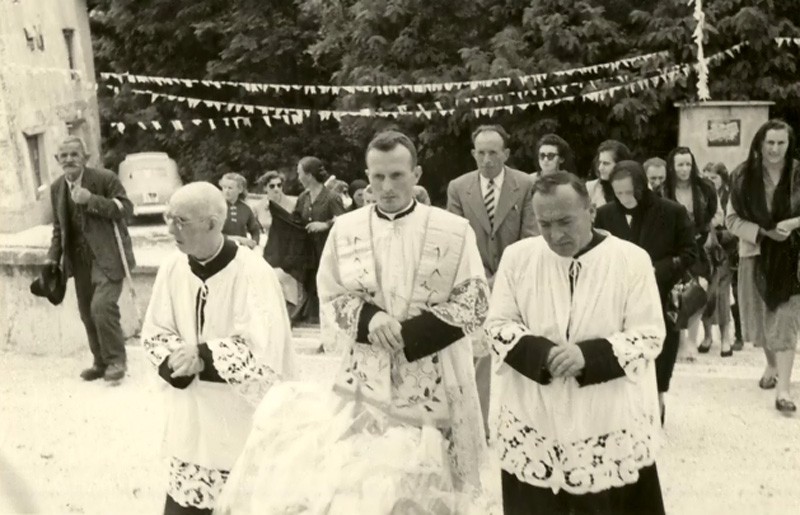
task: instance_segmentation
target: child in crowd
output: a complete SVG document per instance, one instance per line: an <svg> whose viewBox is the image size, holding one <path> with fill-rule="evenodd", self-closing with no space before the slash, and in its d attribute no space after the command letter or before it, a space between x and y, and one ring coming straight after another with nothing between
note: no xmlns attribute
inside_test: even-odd
<svg viewBox="0 0 800 515"><path fill-rule="evenodd" d="M223 230L224 234L241 245L244 245L251 249L258 245L262 229L255 215L249 206L243 200L246 196L246 179L238 173L226 173L219 182L220 187L228 205L228 214Z"/></svg>

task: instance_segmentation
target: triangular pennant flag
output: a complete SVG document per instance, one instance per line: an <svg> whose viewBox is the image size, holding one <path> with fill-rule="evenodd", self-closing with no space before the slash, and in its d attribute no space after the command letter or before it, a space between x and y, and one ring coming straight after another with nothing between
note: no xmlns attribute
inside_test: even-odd
<svg viewBox="0 0 800 515"><path fill-rule="evenodd" d="M203 120L201 119L193 119L192 122L195 126L200 126L203 122Z"/></svg>
<svg viewBox="0 0 800 515"><path fill-rule="evenodd" d="M272 124L269 116L263 116L262 118L266 126L270 127L272 126Z"/></svg>
<svg viewBox="0 0 800 515"><path fill-rule="evenodd" d="M228 127L230 126L230 119L227 117L226 117L222 119L222 120L225 126Z"/></svg>
<svg viewBox="0 0 800 515"><path fill-rule="evenodd" d="M172 120L171 123L172 125L174 130L179 131L180 131L184 130L184 126L180 120Z"/></svg>
<svg viewBox="0 0 800 515"><path fill-rule="evenodd" d="M147 130L147 126L142 122L137 122L137 124L141 129L146 130Z"/></svg>
<svg viewBox="0 0 800 515"><path fill-rule="evenodd" d="M216 130L216 125L213 119L208 119L208 123L209 125L212 130Z"/></svg>
<svg viewBox="0 0 800 515"><path fill-rule="evenodd" d="M327 110L324 110L319 112L320 117L322 121L324 121L328 120L331 116L331 112Z"/></svg>
<svg viewBox="0 0 800 515"><path fill-rule="evenodd" d="M121 122L117 122L116 124L116 128L121 134L125 132L125 124Z"/></svg>
<svg viewBox="0 0 800 515"><path fill-rule="evenodd" d="M233 123L235 128L238 129L239 129L239 121L238 117L233 117L235 118L232 118ZM227 123L226 124L227 126Z"/></svg>
<svg viewBox="0 0 800 515"><path fill-rule="evenodd" d="M251 119L249 118L242 118L242 124L243 122L246 127L252 127Z"/></svg>
<svg viewBox="0 0 800 515"><path fill-rule="evenodd" d="M161 126L160 122L156 121L152 121L151 123L155 130L162 130L162 126Z"/></svg>

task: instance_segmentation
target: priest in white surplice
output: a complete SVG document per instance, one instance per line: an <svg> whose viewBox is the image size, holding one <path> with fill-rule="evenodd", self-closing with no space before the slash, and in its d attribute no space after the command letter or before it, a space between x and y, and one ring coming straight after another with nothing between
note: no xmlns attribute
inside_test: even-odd
<svg viewBox="0 0 800 515"><path fill-rule="evenodd" d="M164 452L171 461L165 514L211 513L216 499L246 440L255 408L269 387L278 380L292 377L295 365L291 346L291 330L280 286L274 272L260 256L224 237L222 231L228 208L221 192L210 183L198 182L183 186L171 197L165 218L179 250L165 259L158 271L141 334L144 350L164 382L166 417Z"/></svg>
<svg viewBox="0 0 800 515"><path fill-rule="evenodd" d="M589 513L598 514L664 514L664 510L655 462L660 435L659 411L654 366L665 332L653 266L646 252L632 244L592 228L593 209L585 186L575 175L560 173L540 178L534 189L533 206L543 236L525 239L506 249L497 273L486 326L493 346L492 413L493 432L501 459L504 507L506 515Z"/></svg>
<svg viewBox="0 0 800 515"><path fill-rule="evenodd" d="M337 217L324 249L317 278L322 315L329 318L329 330L338 332L342 351L341 366L332 386L285 383L271 390L258 410L252 434L221 499L222 514L281 513L390 515L396 513L486 514L491 512L481 491L480 470L487 453L474 377L471 341L465 336L481 328L488 308L488 289L474 234L467 221L443 210L414 202L413 189L420 174L413 142L400 132L389 131L378 134L367 147L367 173L378 202Z"/></svg>

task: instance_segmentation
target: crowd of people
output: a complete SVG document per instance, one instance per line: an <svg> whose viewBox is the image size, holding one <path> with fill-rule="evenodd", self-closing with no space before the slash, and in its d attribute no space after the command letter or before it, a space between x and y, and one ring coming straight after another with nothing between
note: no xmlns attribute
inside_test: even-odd
<svg viewBox="0 0 800 515"><path fill-rule="evenodd" d="M730 174L721 162L700 167L687 146L639 164L621 141L605 140L596 151L592 181L577 178L570 144L555 133L543 136L537 144L538 170L531 174L509 167L509 135L498 125L479 126L471 137L476 168L448 184L446 209L435 208L417 183L422 173L413 141L394 129L377 133L366 149L366 181L339 182L316 157L303 157L296 167L303 190L296 198L284 193L285 177L268 171L257 183L267 192L266 202L252 209L242 202L246 184L241 176L228 173L217 186L202 182L185 185L171 197L165 219L179 249L159 268L141 334L143 346L163 384L167 403L165 450L171 466L164 513L488 513L501 508L507 514L558 513L664 513L656 461L674 363L716 347L725 358L748 342L763 348L767 364L758 386L776 390L775 408L785 414L797 410L790 391L793 360L800 333L800 168L793 129L774 119L756 131L746 160ZM131 206L115 174L86 167L86 148L78 138L68 138L57 154L65 174L51 191L56 219L50 258L76 277L76 289L94 360L83 379L120 379L125 371L124 346L118 345L121 269L134 265L124 221ZM298 381L290 331L293 321L319 319L342 361L332 387ZM113 255L99 245L116 233L121 251ZM501 470L487 472L489 452L498 454ZM263 229L268 232L263 257L254 252ZM491 477L499 482L502 499L492 499Z"/></svg>

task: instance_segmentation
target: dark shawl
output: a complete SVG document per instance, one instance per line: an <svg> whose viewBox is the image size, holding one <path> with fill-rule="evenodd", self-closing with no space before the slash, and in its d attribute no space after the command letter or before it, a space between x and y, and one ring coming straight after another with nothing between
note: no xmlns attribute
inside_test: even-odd
<svg viewBox="0 0 800 515"><path fill-rule="evenodd" d="M788 218L800 216L800 162L793 161L790 173L783 173L776 187L772 201L772 212L768 210L762 170L760 166L755 170L745 164L739 166L734 173L733 187L731 193L731 203L738 216L746 220L757 224L765 230L773 230L777 223ZM798 279L798 260L800 256L800 238L795 231L782 243L767 237L762 238L760 244L760 254L756 259L756 286L769 309L774 310L789 299L792 295L800 294L800 279Z"/></svg>
<svg viewBox="0 0 800 515"><path fill-rule="evenodd" d="M304 223L276 203L269 201L269 210L272 217L272 222L264 252L264 258L273 268L281 268L299 282L304 283L307 271L315 268L316 264L311 247L311 242Z"/></svg>

